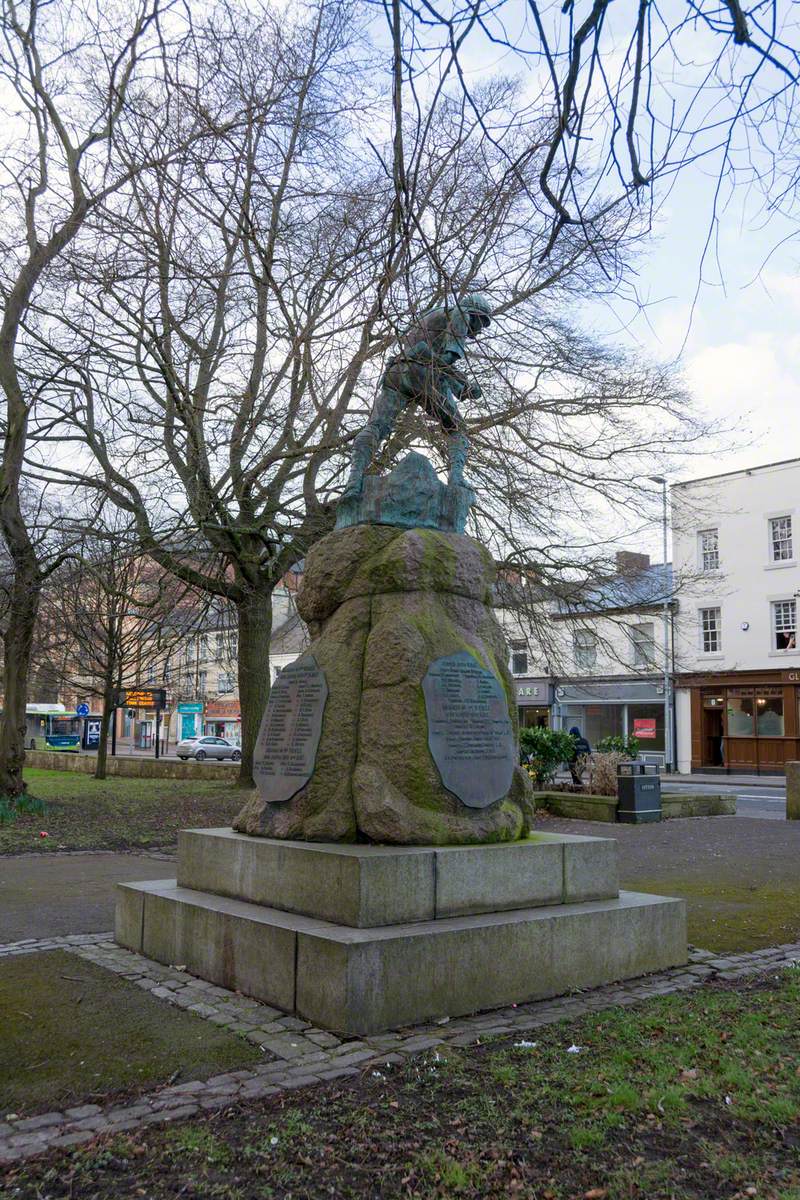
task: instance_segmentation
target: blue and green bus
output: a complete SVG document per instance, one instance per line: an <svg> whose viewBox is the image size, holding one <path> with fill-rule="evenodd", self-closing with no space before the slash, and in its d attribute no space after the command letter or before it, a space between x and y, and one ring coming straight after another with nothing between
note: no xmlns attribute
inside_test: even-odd
<svg viewBox="0 0 800 1200"><path fill-rule="evenodd" d="M67 711L63 704L34 704L26 705L26 722L25 745L27 749L36 749L79 753L84 719L73 712Z"/></svg>

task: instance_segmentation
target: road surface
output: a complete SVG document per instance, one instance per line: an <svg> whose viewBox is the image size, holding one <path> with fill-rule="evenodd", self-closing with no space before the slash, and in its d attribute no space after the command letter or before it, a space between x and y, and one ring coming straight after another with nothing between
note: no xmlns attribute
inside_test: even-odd
<svg viewBox="0 0 800 1200"><path fill-rule="evenodd" d="M735 794L737 803L736 816L778 820L785 820L786 812L786 795L785 780L777 778L768 784L754 784L750 782L731 783L723 779L713 782L674 781L662 776L662 791L675 793L686 792L694 794Z"/></svg>

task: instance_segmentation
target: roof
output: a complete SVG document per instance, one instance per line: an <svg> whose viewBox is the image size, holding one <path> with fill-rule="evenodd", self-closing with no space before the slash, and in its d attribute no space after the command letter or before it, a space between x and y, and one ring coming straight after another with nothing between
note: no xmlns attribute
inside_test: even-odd
<svg viewBox="0 0 800 1200"><path fill-rule="evenodd" d="M632 610L660 605L672 598L673 584L673 571L671 563L657 563L630 574L614 576L594 587L589 587L576 596L574 602L559 601L558 614L565 616L586 613L611 612L622 610Z"/></svg>
<svg viewBox="0 0 800 1200"><path fill-rule="evenodd" d="M763 464L759 464L749 468L740 468L726 472L722 472L709 476L677 481L671 486L675 487L685 487L700 483L706 483L723 478L728 478L738 475L749 475L759 472L800 464L800 459L794 458Z"/></svg>
<svg viewBox="0 0 800 1200"><path fill-rule="evenodd" d="M270 641L270 654L299 654L309 645L309 636L305 625L296 612L273 631Z"/></svg>

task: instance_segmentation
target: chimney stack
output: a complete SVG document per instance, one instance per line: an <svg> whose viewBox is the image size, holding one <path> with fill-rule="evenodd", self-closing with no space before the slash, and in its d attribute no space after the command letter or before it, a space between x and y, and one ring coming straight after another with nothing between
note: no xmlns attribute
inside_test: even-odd
<svg viewBox="0 0 800 1200"><path fill-rule="evenodd" d="M638 574L646 569L650 566L650 555L627 551L618 551L616 554L616 563L617 573L619 576L628 577Z"/></svg>

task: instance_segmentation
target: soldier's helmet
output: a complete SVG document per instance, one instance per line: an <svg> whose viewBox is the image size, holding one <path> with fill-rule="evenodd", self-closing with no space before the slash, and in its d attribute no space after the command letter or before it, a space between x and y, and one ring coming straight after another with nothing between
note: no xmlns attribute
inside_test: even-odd
<svg viewBox="0 0 800 1200"><path fill-rule="evenodd" d="M492 316L492 311L491 306L488 300L484 295L477 293L465 295L459 302L459 306L461 310L469 315L476 315L480 320L480 324L483 329L490 324Z"/></svg>

